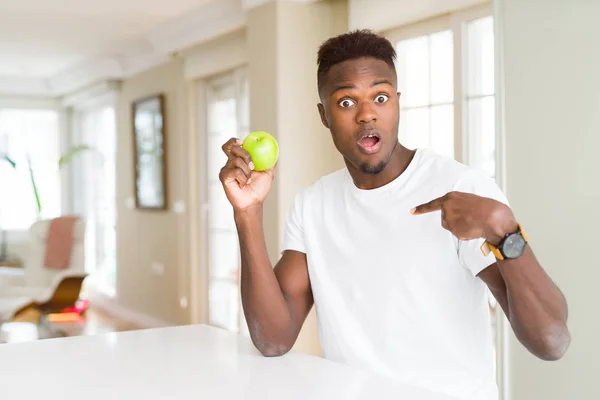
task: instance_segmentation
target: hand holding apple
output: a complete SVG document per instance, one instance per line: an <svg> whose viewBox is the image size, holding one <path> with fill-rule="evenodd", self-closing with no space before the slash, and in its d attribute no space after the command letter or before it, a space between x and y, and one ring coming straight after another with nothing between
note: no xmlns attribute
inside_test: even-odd
<svg viewBox="0 0 600 400"><path fill-rule="evenodd" d="M265 132L253 132L243 141L239 139L232 138L221 147L229 159L220 172L219 177L225 190L226 196L236 211L240 211L255 205L261 205L269 193L274 177L274 168L278 158L278 150L277 143L273 137Z"/></svg>
<svg viewBox="0 0 600 400"><path fill-rule="evenodd" d="M264 131L256 131L249 134L244 140L242 146L250 155L251 157L256 171L264 171L272 168L277 163L279 152L278 145L276 139L268 133Z"/></svg>

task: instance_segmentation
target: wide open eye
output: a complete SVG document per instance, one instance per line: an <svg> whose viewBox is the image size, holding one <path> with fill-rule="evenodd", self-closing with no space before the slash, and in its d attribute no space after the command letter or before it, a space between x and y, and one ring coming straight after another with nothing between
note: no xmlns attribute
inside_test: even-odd
<svg viewBox="0 0 600 400"><path fill-rule="evenodd" d="M342 99L338 104L343 108L347 108L352 106L356 104L355 103L353 100L349 99Z"/></svg>
<svg viewBox="0 0 600 400"><path fill-rule="evenodd" d="M387 102L389 98L388 96L384 94L380 94L375 98L375 102L382 104L383 103Z"/></svg>

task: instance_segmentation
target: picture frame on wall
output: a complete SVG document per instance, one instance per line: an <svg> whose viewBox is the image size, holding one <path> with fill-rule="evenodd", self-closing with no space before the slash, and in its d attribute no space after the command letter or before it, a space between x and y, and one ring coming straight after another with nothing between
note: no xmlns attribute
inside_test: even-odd
<svg viewBox="0 0 600 400"><path fill-rule="evenodd" d="M137 100L132 103L132 113L134 162L135 178L134 176L135 189L134 187L136 208L147 210L167 210L166 155L165 146L166 142L165 121L165 98L163 94L157 94Z"/></svg>

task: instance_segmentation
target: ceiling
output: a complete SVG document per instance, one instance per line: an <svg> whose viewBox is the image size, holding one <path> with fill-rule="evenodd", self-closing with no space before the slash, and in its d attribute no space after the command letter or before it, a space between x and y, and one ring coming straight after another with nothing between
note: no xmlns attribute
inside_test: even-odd
<svg viewBox="0 0 600 400"><path fill-rule="evenodd" d="M214 0L16 0L0 0L0 77L48 78L97 57L118 55L133 48L147 45L143 36L153 30L209 3Z"/></svg>

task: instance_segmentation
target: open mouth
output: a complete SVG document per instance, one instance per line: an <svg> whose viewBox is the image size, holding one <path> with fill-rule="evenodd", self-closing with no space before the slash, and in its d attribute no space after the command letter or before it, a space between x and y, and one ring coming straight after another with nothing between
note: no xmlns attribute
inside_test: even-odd
<svg viewBox="0 0 600 400"><path fill-rule="evenodd" d="M381 142L380 136L376 133L369 133L361 135L362 137L358 140L358 144L362 149L365 153L370 154L374 153L379 149Z"/></svg>

